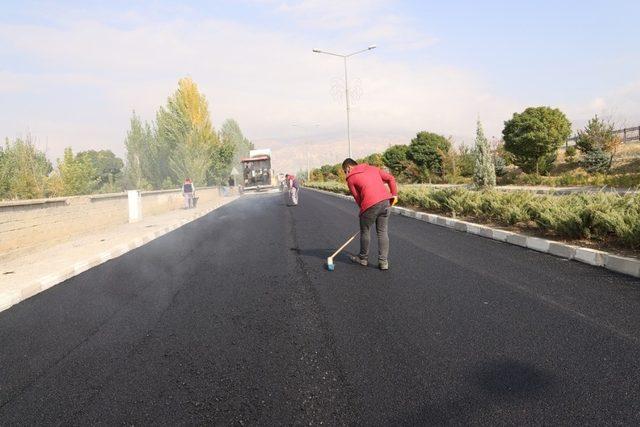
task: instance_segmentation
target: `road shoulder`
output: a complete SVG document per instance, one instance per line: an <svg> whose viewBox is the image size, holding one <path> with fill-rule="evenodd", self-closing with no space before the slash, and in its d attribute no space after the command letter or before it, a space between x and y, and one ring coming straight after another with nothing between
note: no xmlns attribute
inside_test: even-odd
<svg viewBox="0 0 640 427"><path fill-rule="evenodd" d="M78 237L52 247L36 250L26 255L3 262L0 271L0 312L47 289L98 265L120 256L203 216L224 205L236 200L239 196L232 196L211 202L190 210L181 209L145 218L140 222L124 224Z"/></svg>

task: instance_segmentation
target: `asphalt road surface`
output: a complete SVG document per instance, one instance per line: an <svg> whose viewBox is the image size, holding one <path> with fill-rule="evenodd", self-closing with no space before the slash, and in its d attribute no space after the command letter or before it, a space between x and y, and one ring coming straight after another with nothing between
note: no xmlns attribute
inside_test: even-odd
<svg viewBox="0 0 640 427"><path fill-rule="evenodd" d="M0 313L0 425L67 424L330 424L392 425L475 424L640 424L640 281L597 268L394 215L390 221L391 255L389 272L378 271L375 258L368 268L349 264L345 254L337 258L335 272L325 271L324 262L329 253L357 229L354 203L304 190L298 207L286 207L280 194L249 195L119 258L103 264Z"/></svg>

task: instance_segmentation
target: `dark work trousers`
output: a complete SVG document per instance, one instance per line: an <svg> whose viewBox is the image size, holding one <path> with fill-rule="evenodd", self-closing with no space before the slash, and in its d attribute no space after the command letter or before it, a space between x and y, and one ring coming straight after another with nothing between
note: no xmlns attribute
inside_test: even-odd
<svg viewBox="0 0 640 427"><path fill-rule="evenodd" d="M359 255L361 259L368 259L370 240L370 231L371 227L375 222L378 242L379 254L379 261L387 261L389 249L388 227L388 223L390 212L390 205L389 200L383 200L364 211L360 216L360 253Z"/></svg>

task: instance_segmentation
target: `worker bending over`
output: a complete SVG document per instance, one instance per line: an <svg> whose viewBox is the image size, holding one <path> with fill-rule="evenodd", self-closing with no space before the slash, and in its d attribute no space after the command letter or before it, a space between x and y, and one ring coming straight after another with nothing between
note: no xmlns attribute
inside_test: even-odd
<svg viewBox="0 0 640 427"><path fill-rule="evenodd" d="M368 260L370 241L370 228L375 222L378 241L378 265L381 270L388 270L389 266L388 257L389 248L388 227L388 221L391 207L397 203L397 187L395 179L391 174L379 168L366 164L360 164L348 157L342 164L342 168L346 175L347 184L352 195L360 208L359 214L360 232L360 252L358 256L350 255L350 260L363 266L368 266Z"/></svg>

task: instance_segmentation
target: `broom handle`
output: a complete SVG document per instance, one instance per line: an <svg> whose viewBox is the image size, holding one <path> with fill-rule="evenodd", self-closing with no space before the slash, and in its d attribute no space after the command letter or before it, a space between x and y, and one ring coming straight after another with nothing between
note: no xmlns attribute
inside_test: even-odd
<svg viewBox="0 0 640 427"><path fill-rule="evenodd" d="M330 258L332 259L341 251L350 243L351 243L359 233L360 232L357 232L351 237L339 248L332 254Z"/></svg>

